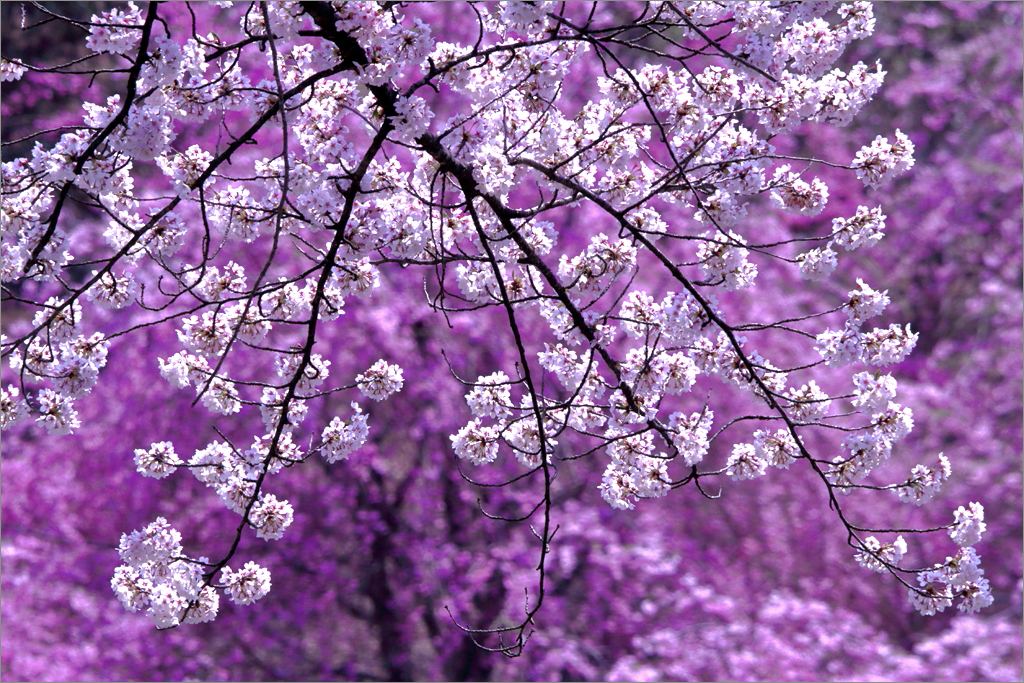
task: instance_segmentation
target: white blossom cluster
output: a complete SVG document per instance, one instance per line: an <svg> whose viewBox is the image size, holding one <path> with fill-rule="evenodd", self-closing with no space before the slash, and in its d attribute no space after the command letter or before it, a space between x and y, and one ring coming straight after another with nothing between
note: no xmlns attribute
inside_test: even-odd
<svg viewBox="0 0 1024 683"><path fill-rule="evenodd" d="M213 620L218 614L220 597L215 588L205 582L203 574L207 558L189 559L183 556L180 533L168 524L166 519L159 517L144 528L122 535L118 550L122 563L115 571L110 584L116 596L128 611L143 611L158 628L169 628L182 623L203 623Z"/></svg>
<svg viewBox="0 0 1024 683"><path fill-rule="evenodd" d="M11 82L20 80L26 71L26 68L20 63L5 58L0 60L0 82Z"/></svg>
<svg viewBox="0 0 1024 683"><path fill-rule="evenodd" d="M390 364L382 359L377 361L365 372L356 376L356 381L363 394L375 401L381 401L400 391L404 383L402 370L397 364Z"/></svg>
<svg viewBox="0 0 1024 683"><path fill-rule="evenodd" d="M947 557L945 562L923 570L912 570L916 577L915 585L908 585L909 601L920 614L928 616L942 612L958 599L957 610L968 613L975 613L992 604L994 600L989 582L984 576L979 557L973 546L980 542L986 528L983 505L973 501L966 508L962 506L955 511L953 523L948 527L950 537L960 548L953 557ZM856 561L862 566L874 572L898 571L901 562L909 549L903 535L897 535L892 542L884 543L871 535L859 542L859 550L855 553Z"/></svg>
<svg viewBox="0 0 1024 683"><path fill-rule="evenodd" d="M19 376L19 383L0 388L0 429L7 429L26 417L32 417L51 435L64 435L72 433L80 427L80 418L74 402L92 391L107 363L109 343L101 333L86 334L82 328L83 309L79 302L50 297L33 319L32 324L45 329L43 334L37 335L22 349L13 349L8 357L9 368ZM8 342L8 338L3 336L0 343Z"/></svg>
<svg viewBox="0 0 1024 683"><path fill-rule="evenodd" d="M947 557L944 563L937 564L931 569L918 574L917 585L908 590L910 601L918 612L927 617L943 611L952 605L954 600L958 600L957 610L967 613L975 613L991 605L994 600L989 581L985 577L980 563L981 559L973 547L964 546L953 557Z"/></svg>

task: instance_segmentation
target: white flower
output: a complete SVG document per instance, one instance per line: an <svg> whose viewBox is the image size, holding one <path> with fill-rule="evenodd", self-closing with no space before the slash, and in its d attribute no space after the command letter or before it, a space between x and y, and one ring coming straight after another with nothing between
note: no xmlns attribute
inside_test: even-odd
<svg viewBox="0 0 1024 683"><path fill-rule="evenodd" d="M875 20L872 3L862 0L842 4L836 11L842 19L841 30L851 39L859 39L867 37L874 33L875 25Z"/></svg>
<svg viewBox="0 0 1024 683"><path fill-rule="evenodd" d="M563 254L559 263L558 272L559 278L565 283L574 283L579 290L585 292L595 292L600 290L615 277L633 268L636 263L637 249L629 240L623 239L612 241L606 233L600 233L592 238L587 248L583 253L571 258Z"/></svg>
<svg viewBox="0 0 1024 683"><path fill-rule="evenodd" d="M887 566L897 566L907 552L907 545L902 536L897 536L893 543L883 544L872 535L864 539L862 549L856 553L856 560L861 566L878 573L884 573Z"/></svg>
<svg viewBox="0 0 1024 683"><path fill-rule="evenodd" d="M863 359L868 363L875 366L882 366L902 362L913 351L918 339L918 334L911 331L910 326L901 327L897 324L893 324L886 328L877 328L867 333L862 333L860 341L863 351Z"/></svg>
<svg viewBox="0 0 1024 683"><path fill-rule="evenodd" d="M323 431L321 453L324 459L329 463L346 459L366 442L369 432L367 417L362 411L358 404L352 403L353 415L347 423L335 416Z"/></svg>
<svg viewBox="0 0 1024 683"><path fill-rule="evenodd" d="M402 369L396 364L390 364L381 359L376 362L364 373L357 375L355 379L362 393L373 400L378 401L383 400L402 389L404 383Z"/></svg>
<svg viewBox="0 0 1024 683"><path fill-rule="evenodd" d="M42 389L37 396L39 415L37 419L51 434L58 435L70 434L80 427L80 421L71 397L61 395L50 389Z"/></svg>
<svg viewBox="0 0 1024 683"><path fill-rule="evenodd" d="M618 428L607 430L605 436L609 441L606 451L614 460L629 464L634 464L641 458L654 454L654 438L653 433L649 431L630 433Z"/></svg>
<svg viewBox="0 0 1024 683"><path fill-rule="evenodd" d="M174 472L176 468L182 464L182 460L174 451L173 443L166 441L154 442L148 449L135 449L134 458L137 470L143 476L158 479L163 478Z"/></svg>
<svg viewBox="0 0 1024 683"><path fill-rule="evenodd" d="M110 137L110 145L119 152L135 159L144 160L152 160L165 151L175 136L171 119L165 108L152 101L147 101L141 106L132 106L122 127L118 127Z"/></svg>
<svg viewBox="0 0 1024 683"><path fill-rule="evenodd" d="M247 464L257 467L266 466L269 473L274 474L280 471L284 466L302 461L303 454L299 445L295 443L292 431L287 429L282 430L275 443L275 430L271 429L268 433L254 437L251 446L243 452L242 458ZM272 457L271 452L272 445L274 448Z"/></svg>
<svg viewBox="0 0 1024 683"><path fill-rule="evenodd" d="M358 261L347 262L332 275L328 288L336 298L342 298L349 295L363 296L380 286L380 279L379 270L366 259L362 259Z"/></svg>
<svg viewBox="0 0 1024 683"><path fill-rule="evenodd" d="M226 315L220 311L210 311L197 315L184 317L181 322L181 329L177 331L178 339L186 349L195 353L216 355L222 352L230 341L233 333Z"/></svg>
<svg viewBox="0 0 1024 683"><path fill-rule="evenodd" d="M141 530L135 530L128 534L122 534L118 548L119 555L124 562L135 567L148 562L166 563L182 552L181 533L171 527L164 517L159 517Z"/></svg>
<svg viewBox="0 0 1024 683"><path fill-rule="evenodd" d="M795 71L816 75L822 72L838 58L843 46L840 34L821 17L812 18L794 23L781 37L780 44L784 51L792 60L791 68Z"/></svg>
<svg viewBox="0 0 1024 683"><path fill-rule="evenodd" d="M62 351L61 357L55 366L51 366L51 371L56 389L67 398L78 398L89 392L99 379L99 368L90 360L72 352Z"/></svg>
<svg viewBox="0 0 1024 683"><path fill-rule="evenodd" d="M293 520L293 509L289 501L281 500L271 494L264 494L252 507L249 517L250 522L256 529L257 537L267 540L273 540L280 539Z"/></svg>
<svg viewBox="0 0 1024 683"><path fill-rule="evenodd" d="M980 557L972 547L961 547L954 557L947 557L945 563L936 565L931 569L918 574L919 591L911 590L910 597L912 603L918 611L925 615L932 615L942 611L951 605L953 599L959 598L958 610L968 613L974 613L992 604L993 598L990 585L981 566Z"/></svg>
<svg viewBox="0 0 1024 683"><path fill-rule="evenodd" d="M767 463L758 453L756 447L751 444L735 444L727 463L727 475L741 480L757 478L765 474Z"/></svg>
<svg viewBox="0 0 1024 683"><path fill-rule="evenodd" d="M466 401L473 415L477 417L492 417L499 418L509 415L511 406L510 379L504 372L499 371L489 375L478 377L473 388L466 396Z"/></svg>
<svg viewBox="0 0 1024 683"><path fill-rule="evenodd" d="M960 599L956 609L966 613L976 613L994 602L989 582L984 576L980 557L972 547L964 547L959 549L955 556L946 558L946 562L927 573L931 581L940 581L946 584L951 597Z"/></svg>
<svg viewBox="0 0 1024 683"><path fill-rule="evenodd" d="M541 449L540 434L536 418L531 409L530 413L510 424L504 435L505 440L512 448L516 458L523 466L531 469L537 467L541 464ZM548 463L551 459L551 451L558 442L547 432L551 431L546 428L544 444ZM525 397L524 402L530 400Z"/></svg>
<svg viewBox="0 0 1024 683"><path fill-rule="evenodd" d="M219 485L228 479L234 471L238 458L230 445L224 442L217 441L209 444L204 448L197 450L189 460L189 469L198 480L208 485Z"/></svg>
<svg viewBox="0 0 1024 683"><path fill-rule="evenodd" d="M932 583L929 576L933 572L926 572L918 575L918 580L922 587L920 589L908 588L908 595L912 605L922 616L931 616L942 612L952 604L952 594L948 586Z"/></svg>
<svg viewBox="0 0 1024 683"><path fill-rule="evenodd" d="M115 7L98 15L94 14L90 20L89 35L85 43L93 52L100 53L126 54L137 49L142 33L143 16L141 10L132 1L127 4Z"/></svg>
<svg viewBox="0 0 1024 683"><path fill-rule="evenodd" d="M731 231L724 235L708 232L703 234L697 253L704 277L712 283L721 283L725 289L740 289L752 285L758 272L756 265L746 260L749 252L744 246L747 242L739 235Z"/></svg>
<svg viewBox="0 0 1024 683"><path fill-rule="evenodd" d="M658 308L659 314L658 322L661 328L661 333L670 340L682 343L689 343L700 335L701 329L704 325L710 322L706 312L693 296L685 292L681 293L669 292L664 297Z"/></svg>
<svg viewBox="0 0 1024 683"><path fill-rule="evenodd" d="M546 370L555 374L562 386L573 391L583 379L588 367L586 358L582 359L573 351L562 344L557 344L553 347L545 343L545 350L537 354L540 365Z"/></svg>
<svg viewBox="0 0 1024 683"><path fill-rule="evenodd" d="M246 292L246 277L244 267L231 260L221 268L214 266L208 267L195 287L198 293L207 299L218 300L225 294L229 295L242 293ZM284 311L283 306L276 299L283 298L287 299L288 287L278 287L260 301L260 310L269 316L278 317L290 317Z"/></svg>
<svg viewBox="0 0 1024 683"><path fill-rule="evenodd" d="M854 157L852 164L856 169L857 177L870 187L877 186L910 169L914 164L914 146L910 139L897 129L894 136L896 142L890 143L888 139L882 136L876 137L871 144L861 148Z"/></svg>
<svg viewBox="0 0 1024 683"><path fill-rule="evenodd" d="M971 502L967 508L960 506L954 513L954 523L949 532L950 538L958 545L964 547L977 545L986 530L987 526L984 520L984 508L979 502Z"/></svg>
<svg viewBox="0 0 1024 683"><path fill-rule="evenodd" d="M260 403L260 413L266 431L273 431L276 427L281 416L285 395L284 391L270 387L263 387ZM307 401L293 396L288 406L288 413L285 427L290 428L301 424L308 414L309 405Z"/></svg>
<svg viewBox="0 0 1024 683"><path fill-rule="evenodd" d="M25 413L25 405L24 401L20 400L20 391L15 385L9 385L5 388L0 388L0 429L6 429L18 421Z"/></svg>
<svg viewBox="0 0 1024 683"><path fill-rule="evenodd" d="M205 586L200 592L198 598L185 615L183 622L189 624L207 623L214 620L218 614L220 597L216 589L211 586Z"/></svg>
<svg viewBox="0 0 1024 683"><path fill-rule="evenodd" d="M237 413L241 410L241 402L235 384L220 377L213 377L200 400L201 404L212 412L223 415L229 415ZM196 389L200 389L204 386L200 384Z"/></svg>
<svg viewBox="0 0 1024 683"><path fill-rule="evenodd" d="M647 292L640 290L634 290L628 294L620 309L619 315L622 320L622 327L630 336L641 339L648 335L653 335L656 331L660 313L660 307Z"/></svg>
<svg viewBox="0 0 1024 683"><path fill-rule="evenodd" d="M808 279L821 280L830 276L837 266L836 252L827 247L812 249L797 256L801 274Z"/></svg>
<svg viewBox="0 0 1024 683"><path fill-rule="evenodd" d="M240 570L234 571L229 567L224 567L221 579L222 584L228 597L235 603L245 605L254 603L266 595L271 590L271 576L269 570L254 562L249 561Z"/></svg>
<svg viewBox="0 0 1024 683"><path fill-rule="evenodd" d="M890 402L884 411L872 415L872 422L875 430L879 436L892 442L896 442L909 434L914 426L912 409Z"/></svg>
<svg viewBox="0 0 1024 683"><path fill-rule="evenodd" d="M500 430L493 426L484 426L477 420L472 420L450 438L455 452L458 457L465 459L476 465L480 465L492 462L496 459L498 454Z"/></svg>
<svg viewBox="0 0 1024 683"><path fill-rule="evenodd" d="M984 577L984 571L981 566L981 558L973 547L961 547L953 557L947 557L944 564L938 565L934 568L941 571L942 580L950 585L955 589L967 583L978 581Z"/></svg>
<svg viewBox="0 0 1024 683"><path fill-rule="evenodd" d="M145 608L148 604L150 594L153 588L152 582L147 578L143 577L137 569L128 565L123 565L116 568L111 581L111 587L118 599L127 610L134 612Z"/></svg>
<svg viewBox="0 0 1024 683"><path fill-rule="evenodd" d="M638 459L634 466L633 475L638 497L645 498L655 498L667 495L671 487L671 479L667 471L668 463L667 457L660 453L653 457L643 457Z"/></svg>
<svg viewBox="0 0 1024 683"><path fill-rule="evenodd" d="M145 249L159 261L165 261L173 256L184 246L187 229L183 220L174 214L168 214L162 218L149 231L145 240Z"/></svg>
<svg viewBox="0 0 1024 683"><path fill-rule="evenodd" d="M786 164L777 169L774 175L772 197L775 204L780 208L793 211L803 215L816 215L820 213L827 203L829 193L827 185L818 178L813 178L810 183L802 179L799 173L792 172L790 166Z"/></svg>
<svg viewBox="0 0 1024 683"><path fill-rule="evenodd" d="M989 581L982 577L981 579L963 584L956 592L956 596L962 599L956 607L959 611L970 614L979 612L980 610L992 605L994 601Z"/></svg>
<svg viewBox="0 0 1024 683"><path fill-rule="evenodd" d="M398 97L395 102L395 115L392 119L396 132L400 138L407 142L411 142L427 130L434 115L433 111L429 108L423 98L416 96Z"/></svg>
<svg viewBox="0 0 1024 683"><path fill-rule="evenodd" d="M255 481L250 477L245 476L244 470L236 470L223 477L221 482L214 486L218 496L228 509L239 515L243 514L256 493Z"/></svg>
<svg viewBox="0 0 1024 683"><path fill-rule="evenodd" d="M810 421L821 417L827 413L831 403L831 399L817 384L813 379L798 389L791 389L786 393L786 397L791 403L789 412L794 419L800 421Z"/></svg>
<svg viewBox="0 0 1024 683"><path fill-rule="evenodd" d="M676 353L659 356L654 367L658 373L658 383L663 391L668 394L682 394L691 390L697 379L699 371L694 361L683 353Z"/></svg>
<svg viewBox="0 0 1024 683"><path fill-rule="evenodd" d="M10 82L20 80L26 71L25 67L19 63L5 58L0 60L0 82Z"/></svg>
<svg viewBox="0 0 1024 683"><path fill-rule="evenodd" d="M879 375L869 372L860 372L853 376L855 398L851 401L855 407L876 411L888 406L889 402L896 396L897 388L897 381L889 374Z"/></svg>
<svg viewBox="0 0 1024 683"><path fill-rule="evenodd" d="M881 240L884 236L885 223L886 217L881 211L881 207L870 208L859 205L854 215L849 218L836 217L832 222L832 238L831 242L847 251L853 251L863 246L872 246Z"/></svg>
<svg viewBox="0 0 1024 683"><path fill-rule="evenodd" d="M701 207L694 215L695 219L702 223L711 223L726 228L736 225L747 213L747 204L729 192L719 189L703 200Z"/></svg>
<svg viewBox="0 0 1024 683"><path fill-rule="evenodd" d="M629 467L625 464L620 462L612 462L607 467L602 477L602 481L598 488L604 500L614 509L633 509L635 505L636 493L635 482Z"/></svg>
<svg viewBox="0 0 1024 683"><path fill-rule="evenodd" d="M173 386L177 388L183 388L193 383L201 383L208 377L211 370L208 362L203 357L190 354L185 351L180 351L165 359L158 358L161 376Z"/></svg>
<svg viewBox="0 0 1024 683"><path fill-rule="evenodd" d="M863 353L860 333L848 324L841 330L828 329L816 336L816 349L828 366L842 366L861 360Z"/></svg>
<svg viewBox="0 0 1024 683"><path fill-rule="evenodd" d="M799 456L800 452L795 440L787 428L781 428L773 432L766 430L757 430L754 434L754 444L758 457L762 458L768 465L785 469Z"/></svg>
<svg viewBox="0 0 1024 683"><path fill-rule="evenodd" d="M137 291L136 283L131 274L117 276L107 270L100 277L94 285L87 291L86 296L96 302L114 309L121 309L134 302ZM98 273L94 271L92 274L93 278Z"/></svg>
<svg viewBox="0 0 1024 683"><path fill-rule="evenodd" d="M700 463L708 452L709 444L708 438L714 415L710 409L706 409L700 412L695 412L687 416L682 413L676 412L669 416L668 428L672 433L672 442L682 457L684 462L690 466Z"/></svg>
<svg viewBox="0 0 1024 683"><path fill-rule="evenodd" d="M178 625L188 604L188 600L183 596L172 586L168 584L157 584L151 591L149 597L149 608L147 612L154 624L158 628L168 628Z"/></svg>
<svg viewBox="0 0 1024 683"><path fill-rule="evenodd" d="M188 196L193 184L200 178L214 159L213 155L197 145L191 145L182 153L171 156L159 156L156 161L164 173L175 181L178 194L183 197Z"/></svg>
<svg viewBox="0 0 1024 683"><path fill-rule="evenodd" d="M952 469L949 459L941 452L938 456L938 464L934 466L928 466L920 464L914 466L906 483L897 486L894 490L900 500L912 503L919 506L933 499L940 491L944 482L950 477Z"/></svg>
<svg viewBox="0 0 1024 683"><path fill-rule="evenodd" d="M881 314L890 302L888 292L884 290L880 292L873 289L858 277L857 282L858 288L849 292L846 304L847 314L851 320L861 322Z"/></svg>
<svg viewBox="0 0 1024 683"><path fill-rule="evenodd" d="M298 394L311 394L328 378L331 362L325 359L319 354L313 353L303 366L301 378L297 379L296 388ZM278 357L276 364L278 375L290 381L294 381L297 372L302 362L302 356L298 354L286 354Z"/></svg>

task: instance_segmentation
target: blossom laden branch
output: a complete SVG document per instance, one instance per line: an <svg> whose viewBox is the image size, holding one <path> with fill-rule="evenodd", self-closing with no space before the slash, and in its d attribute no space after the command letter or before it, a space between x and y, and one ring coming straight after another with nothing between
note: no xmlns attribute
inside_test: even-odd
<svg viewBox="0 0 1024 683"><path fill-rule="evenodd" d="M852 521L844 494L893 495L917 505L933 498L951 474L949 460L917 465L903 482L880 483L874 473L913 428L911 410L896 403L896 380L879 369L906 359L918 339L908 326L864 327L890 305L889 295L859 279L843 300L821 310L790 310L767 321L736 322L744 298L777 296L791 278L838 283L839 254L874 247L887 230L882 208L862 206L813 235L762 239L747 217L748 208L765 206L814 219L829 202L828 185L810 172L820 166L852 172L868 187L881 186L913 166L913 142L901 132L876 138L846 163L782 154L775 143L803 122L844 125L876 94L886 73L878 66L833 67L846 45L873 32L870 4L847 2L832 12L812 3L646 3L634 14L620 6L512 2L469 8L477 23L474 42L437 41L433 28L397 4L264 2L245 7L231 39L172 31L153 4L111 10L82 23L91 53L120 55L131 63L122 94L84 108L83 125L3 166L4 302L32 312L31 323L0 345L19 381L2 389L0 423L5 428L31 416L55 434L79 427L74 401L99 382L110 342L140 329L172 326L181 350L157 361L163 378L228 425L257 410L262 424L247 448L221 436L185 459L164 439L133 452L139 474L159 479L187 469L241 519L216 560L185 553L181 536L164 517L123 537L112 587L126 609L145 612L160 629L215 619L221 595L247 606L271 590L270 571L250 561L233 571L246 532L269 542L284 536L299 510L266 489L270 478L320 455L328 464L351 457L368 440L370 416L358 402L320 426L308 424L311 403L346 390L380 402L404 388L403 368L385 357L334 385L326 384L335 366L318 340L325 325L339 325L409 271L422 277L426 305L444 316L498 316L508 331L510 365L464 381L459 359L448 365L466 390L470 421L450 436L454 455L475 465L492 465L509 453L524 471L488 485L459 472L472 486L539 486L525 513L482 513L505 523L527 522L540 512L536 585L520 616L463 628L482 649L521 655L544 602L557 534L555 474L607 455L598 489L609 506L624 511L688 485L716 500L743 491L740 483L805 461L823 487L860 566L896 577L919 612L976 611L993 601L974 546L985 532L984 511L977 502L958 509L949 525L925 528L874 527ZM63 206L77 196L94 221L108 222L100 244L84 243L84 262L63 251L76 231ZM907 536L947 532L959 549L943 563L909 568ZM785 334L794 351L782 365L763 356L754 338ZM127 327L86 334L85 319L103 321L110 309L124 311ZM583 70L596 76L596 93L568 93L561 82ZM718 397L733 390L757 407L728 415ZM723 439L752 422L758 426L715 465ZM227 135L208 149L189 138L206 127ZM160 190L135 188L136 175L159 173ZM24 76L14 62L4 62L5 81ZM70 276L83 263L98 267L88 278Z"/></svg>

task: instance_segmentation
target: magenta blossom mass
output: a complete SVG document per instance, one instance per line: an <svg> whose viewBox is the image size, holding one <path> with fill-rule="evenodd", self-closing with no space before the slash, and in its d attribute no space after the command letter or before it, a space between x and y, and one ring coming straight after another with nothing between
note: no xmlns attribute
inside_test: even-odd
<svg viewBox="0 0 1024 683"><path fill-rule="evenodd" d="M13 3L3 5L2 340L4 670L11 679L568 680L1016 680L1021 674L1021 6L1014 3L759 2L283 2Z"/></svg>

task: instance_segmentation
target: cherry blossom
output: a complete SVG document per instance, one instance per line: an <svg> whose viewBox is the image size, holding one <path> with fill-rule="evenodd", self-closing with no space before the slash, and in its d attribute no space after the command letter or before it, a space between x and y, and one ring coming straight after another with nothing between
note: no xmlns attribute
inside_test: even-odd
<svg viewBox="0 0 1024 683"><path fill-rule="evenodd" d="M534 579L522 614L502 616L496 628L457 625L483 647L513 656L522 652L544 599L550 562L558 544L559 486L576 462L598 462L600 496L613 510L635 510L672 495L742 496L742 480L783 477L800 468L826 493L829 517L855 550L855 561L906 586L917 611L937 614L960 598L963 611L974 612L993 600L975 557L925 570L900 566L910 537L947 534L961 548L977 544L986 528L980 503L957 509L948 528L871 528L843 507L851 497L885 494L923 504L950 476L949 463L914 466L907 481L884 481L881 472L915 427L912 409L895 401L896 381L876 370L904 362L920 337L903 321L863 326L893 307L882 273L851 285L838 262L900 230L877 206L821 221L832 197L825 175L842 172L878 189L914 167L915 144L900 130L866 143L848 162L823 148L821 157L796 155L785 135L808 121L844 126L881 90L882 66L839 68L844 50L876 29L869 3L693 3L583 9L550 3L501 3L477 9L475 38L438 42L441 31L404 6L337 3L256 3L239 10L229 38L168 26L161 4L113 7L82 24L85 50L125 60L123 89L101 103L85 102L81 117L3 165L4 282L27 322L0 345L16 383L4 390L0 412L5 429L27 416L56 436L82 427L74 402L121 368L107 368L108 346L151 327L173 329L177 348L148 357L169 385L206 410L213 425L246 429L197 448L186 463L168 440L133 450L139 475L161 479L187 468L240 522L214 559L192 555L165 517L122 537L112 590L127 610L144 611L161 630L215 618L221 593L238 606L258 602L271 590L270 570L244 558L243 536L280 540L302 512L266 489L319 455L328 466L348 459L370 440L369 419L406 388L405 371L434 349L415 337L397 360L364 342L378 360L359 372L324 340L325 328L397 327L379 301L412 297L398 281L414 271L418 298L440 326L469 316L502 345L463 378L470 356L445 360L473 418L447 435L456 468L473 487L524 487L508 511L484 515L508 523L527 522L536 537ZM794 274L835 290L831 308L788 307L757 312L756 301L788 298ZM770 206L808 221L807 231L765 229L762 212ZM336 394L370 399L346 416L322 413ZM79 228L72 205L84 203L102 229ZM582 74L597 81L594 91L575 94L563 85ZM526 471L502 483L482 483L506 464ZM708 457L719 438L730 451L723 464ZM24 67L5 61L3 81L17 79ZM638 31L659 46L619 38ZM224 129L215 141L201 133L207 124ZM865 532L901 534L886 544Z"/></svg>

